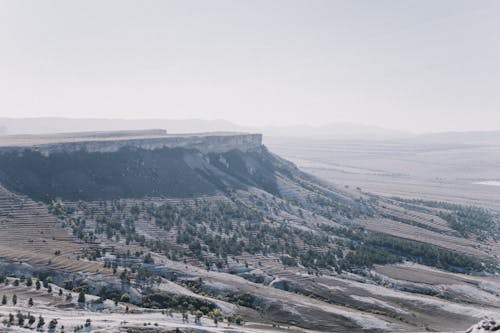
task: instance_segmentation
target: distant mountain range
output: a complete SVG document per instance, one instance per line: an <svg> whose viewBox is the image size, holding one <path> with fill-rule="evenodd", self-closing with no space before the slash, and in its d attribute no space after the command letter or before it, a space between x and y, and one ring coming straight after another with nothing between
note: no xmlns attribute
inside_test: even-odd
<svg viewBox="0 0 500 333"><path fill-rule="evenodd" d="M430 133L425 134L417 135L411 138L411 140L419 143L426 144L438 143L449 144L487 144L498 145L500 142L500 131L469 131L467 132L452 132Z"/></svg>
<svg viewBox="0 0 500 333"><path fill-rule="evenodd" d="M25 134L38 134L89 131L138 130L157 128L166 129L168 133L188 133L218 131L256 132L263 133L265 137L288 137L342 140L383 141L401 141L406 143L421 144L441 143L448 144L495 144L500 141L500 131L445 132L418 134L375 126L347 123L335 123L318 126L304 125L282 126L244 126L220 119L213 120L193 119L109 119L87 118L82 119L51 117L41 117L37 118L0 118L0 135Z"/></svg>
<svg viewBox="0 0 500 333"><path fill-rule="evenodd" d="M412 134L407 132L374 126L349 123L332 123L319 126L304 125L282 126L270 126L258 128L258 129L268 136L287 137L311 137L318 138L341 139L359 139L382 140L405 138L412 136Z"/></svg>
<svg viewBox="0 0 500 333"><path fill-rule="evenodd" d="M208 132L213 131L243 131L245 128L224 120L177 119L109 119L87 118L80 119L70 118L46 117L38 118L0 118L0 135L2 127L4 128L4 134L40 134L70 132L95 131L134 130L139 130L155 128L160 128L165 129L170 133Z"/></svg>

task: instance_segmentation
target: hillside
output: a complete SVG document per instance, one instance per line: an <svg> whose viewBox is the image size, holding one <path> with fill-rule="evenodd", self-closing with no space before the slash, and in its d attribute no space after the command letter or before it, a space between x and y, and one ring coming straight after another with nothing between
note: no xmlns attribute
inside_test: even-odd
<svg viewBox="0 0 500 333"><path fill-rule="evenodd" d="M168 135L162 132L76 133L53 136L11 136L0 143L0 272L14 279L28 276L50 281L65 293L80 292L115 301L116 305L103 306L112 313L123 313L125 307L133 308L141 316L167 309L177 314L165 321L163 328L184 327L189 332L193 327L174 318L181 313L200 313L204 320L201 324L207 331L218 331L206 318L220 317L228 323L237 319L243 332L279 329L346 332L403 332L464 330L473 323L500 310L499 249L498 219L495 212L481 208L426 200L378 196L356 189L336 187L303 172L262 145L260 135L237 133L219 133L188 135ZM95 318L95 330L106 327L95 304L86 303L83 307L86 316ZM50 314L73 326L74 318L62 307L55 309L48 305ZM35 292L22 289L37 299L41 296ZM0 305L0 316L9 314ZM132 322L141 324L130 314Z"/></svg>
<svg viewBox="0 0 500 333"><path fill-rule="evenodd" d="M41 137L8 137L0 149L4 151L0 156L0 182L13 191L25 194L37 200L49 202L57 198L65 200L91 200L129 198L138 198L150 196L193 197L204 195L212 195L233 188L239 188L258 183L262 187L271 191L276 190L273 168L266 160L273 158L261 145L260 136L250 135L238 135L214 134L207 136L170 136L163 133L144 136L142 132L103 137L98 135ZM28 142L34 143L29 150L25 150ZM240 167L251 163L252 169Z"/></svg>

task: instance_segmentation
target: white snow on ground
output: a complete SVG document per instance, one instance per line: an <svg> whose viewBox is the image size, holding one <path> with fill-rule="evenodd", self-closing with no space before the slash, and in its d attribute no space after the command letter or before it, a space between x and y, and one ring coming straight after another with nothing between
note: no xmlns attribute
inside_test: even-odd
<svg viewBox="0 0 500 333"><path fill-rule="evenodd" d="M368 315L358 312L349 311L336 307L329 306L325 306L320 308L323 309L321 310L349 318L353 320L360 326L366 329L380 329L389 330L391 324L372 315ZM318 305L311 303L303 302L304 305L308 305L312 307L318 307Z"/></svg>
<svg viewBox="0 0 500 333"><path fill-rule="evenodd" d="M483 290L500 295L500 281L499 279L498 283L493 283L489 281L480 281L479 284L479 288L481 288Z"/></svg>
<svg viewBox="0 0 500 333"><path fill-rule="evenodd" d="M420 303L424 306L433 306L447 312L474 317L481 318L481 317L498 315L498 309L485 307L481 308L471 305L453 303L445 300L423 295L418 295L401 291L397 291L377 285L368 284L352 281L341 280L335 277L329 276L324 278L326 278L339 281L350 284L354 287L366 290L372 294L384 297L391 297L409 300Z"/></svg>
<svg viewBox="0 0 500 333"><path fill-rule="evenodd" d="M486 303L486 302L500 306L500 297L489 292L481 290L476 287L469 285L458 284L454 285L438 285L434 287L439 290L454 292L475 300L480 300Z"/></svg>
<svg viewBox="0 0 500 333"><path fill-rule="evenodd" d="M337 291L339 291L344 292L346 289L342 287L336 286L330 286L326 284L321 283L317 283L318 286L321 286L326 288L330 290Z"/></svg>
<svg viewBox="0 0 500 333"><path fill-rule="evenodd" d="M395 307L384 301L374 298L355 295L351 295L350 297L354 299L362 302L371 304L386 308L393 311L397 313L408 315L411 314L408 312Z"/></svg>
<svg viewBox="0 0 500 333"><path fill-rule="evenodd" d="M60 310L46 304L31 308L27 308L22 306L1 306L0 311L1 319L5 319L9 313L16 314L19 310L24 314L30 313L36 317L38 322L38 316L42 314L46 323L45 328L47 328L49 321L55 318L58 320L58 328L63 324L67 332L73 332L73 327L85 324L86 319L90 318L92 322L91 332L117 332L126 327L156 327L164 329L189 328L199 331L210 332L227 332L228 328L225 324L220 324L216 326L211 319L202 319L200 325L194 323L192 315L189 323L183 323L181 314L165 315L158 310L145 313L114 313L92 312L82 309ZM271 329L261 330L243 326L232 325L230 328L236 332L254 333L275 332ZM11 332L33 332L33 330L12 326L6 331ZM0 323L0 331L3 332L7 327ZM145 322L149 325L144 326Z"/></svg>
<svg viewBox="0 0 500 333"><path fill-rule="evenodd" d="M222 301L215 298L211 298L203 296L195 293L188 289L170 281L165 281L160 284L158 289L167 291L171 293L182 295L186 295L201 299L204 299L211 302L214 302L224 314L229 314L233 313L237 310L237 306L228 302Z"/></svg>

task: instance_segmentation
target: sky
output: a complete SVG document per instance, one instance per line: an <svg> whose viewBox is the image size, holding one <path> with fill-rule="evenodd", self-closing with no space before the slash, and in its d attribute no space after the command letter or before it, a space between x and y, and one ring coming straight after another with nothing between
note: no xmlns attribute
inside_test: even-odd
<svg viewBox="0 0 500 333"><path fill-rule="evenodd" d="M416 132L478 130L500 130L500 1L478 0L350 0L342 1L300 0L157 1L149 0L82 0L78 1L0 0L0 117L34 117L38 116L118 118L176 118L225 119L245 126L342 123L350 122Z"/></svg>

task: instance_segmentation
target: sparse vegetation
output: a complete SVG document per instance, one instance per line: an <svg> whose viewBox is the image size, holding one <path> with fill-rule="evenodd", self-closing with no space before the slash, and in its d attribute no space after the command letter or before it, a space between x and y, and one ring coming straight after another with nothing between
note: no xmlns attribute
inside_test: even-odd
<svg viewBox="0 0 500 333"><path fill-rule="evenodd" d="M13 242L9 259L25 271L0 277L0 283L6 283L1 308L14 312L5 321L7 325L35 325L36 317L18 310L31 311L39 317L37 327L78 332L100 329L101 319L92 312L104 311L125 317L144 315L144 326L137 330L161 331L160 308L165 320L175 312L181 312L184 325L218 325L224 320L229 324L243 325L247 315L252 321L260 318L278 328L285 323L310 329L312 318L319 314L328 318L323 324L330 331L344 331L359 324L336 313L338 307L329 307L331 303L364 312L363 316L375 321L386 316L410 326L425 316L412 313L405 302L395 303L392 298L362 290L378 283L380 288L391 288L395 294L409 285L392 276L377 272L382 267L428 269L405 262L413 262L454 272L487 274L498 270L497 263L486 258L494 258L494 244L484 249L467 245L447 248L421 241L407 239L397 229L394 236L357 227L368 221L375 225L379 220L452 239L485 241L493 239L497 222L495 213L484 209L450 204L390 199L367 194L350 184L339 191L307 175L264 150L246 153L239 151L209 154L166 148L157 152L123 149L116 153L90 153L82 151L70 154L56 153L47 156L33 152L0 157L0 162L8 161L0 167L14 173L20 157L43 165L34 171L31 166L23 166L11 187L22 186L19 191L46 202L47 206L17 194L0 206L0 222L29 248L42 249L32 257ZM66 319L49 314L48 326L36 310L42 305L54 304L58 310L77 308L84 316L77 325L67 326ZM448 280L439 291L413 281L411 292L432 295L435 302L444 297L451 303L464 296L448 289ZM29 213L13 214L7 207L29 205ZM454 282L471 278L437 271ZM41 231L33 227L39 216L48 222ZM72 170L71 177L58 177L62 170ZM48 181L55 185L44 193L41 189ZM47 179L41 179L31 172L47 173ZM326 321L344 321L336 328ZM28 232L20 237L16 225ZM295 312L305 310L307 315L297 317ZM40 272L33 272L27 267L40 267ZM217 168L225 176L217 176L213 168ZM190 167L187 162L208 167ZM370 281L365 285L358 285L364 279ZM468 288L478 288L471 282ZM55 197L60 190L62 199ZM173 199L171 193L180 194Z"/></svg>
<svg viewBox="0 0 500 333"><path fill-rule="evenodd" d="M80 291L78 297L77 302L81 304L84 304L86 301L86 299L84 291L82 291L84 290Z"/></svg>
<svg viewBox="0 0 500 333"><path fill-rule="evenodd" d="M145 295L141 303L141 306L152 308L174 309L174 310L182 312L188 311L191 312L199 311L203 314L206 315L215 309L217 309L215 305L205 300L193 297L182 295L176 295L163 292L161 293L157 293Z"/></svg>
<svg viewBox="0 0 500 333"><path fill-rule="evenodd" d="M447 221L450 227L458 232L463 236L475 236L482 240L493 239L498 239L500 236L500 221L496 220L492 214L487 210L479 207L471 206L466 206L447 202L424 200L395 198L396 200L407 203L422 205L428 207L441 209L437 213L437 215Z"/></svg>

